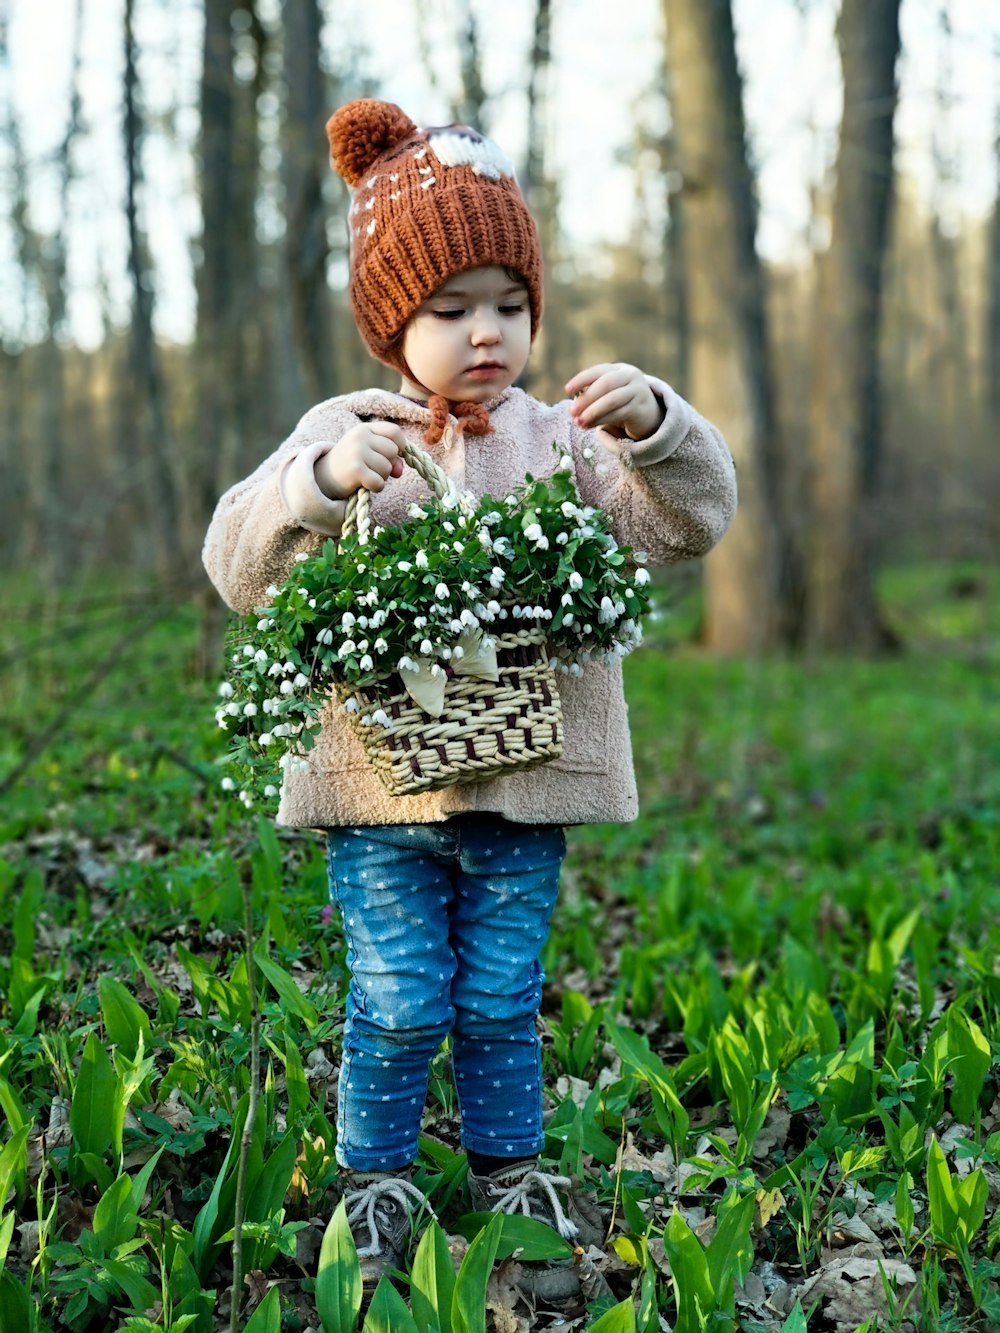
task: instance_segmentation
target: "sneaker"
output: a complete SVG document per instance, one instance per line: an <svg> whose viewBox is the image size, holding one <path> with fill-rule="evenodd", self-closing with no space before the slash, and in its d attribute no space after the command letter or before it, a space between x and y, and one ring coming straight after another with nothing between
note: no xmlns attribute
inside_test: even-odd
<svg viewBox="0 0 1000 1333"><path fill-rule="evenodd" d="M468 1172L469 1193L474 1210L521 1214L548 1225L577 1249L584 1251L591 1246L602 1247L606 1232L600 1213L592 1201L577 1190L572 1179L540 1170L537 1161L527 1160L482 1177ZM521 1261L521 1275L517 1283L524 1294L548 1301L560 1301L576 1295L580 1289L578 1266L572 1258L543 1261Z"/></svg>
<svg viewBox="0 0 1000 1333"><path fill-rule="evenodd" d="M411 1182L409 1169L394 1173L341 1170L341 1190L346 1203L346 1214L356 1246L365 1292L373 1291L384 1273L401 1267L415 1217L422 1212L431 1218L435 1216L425 1195Z"/></svg>

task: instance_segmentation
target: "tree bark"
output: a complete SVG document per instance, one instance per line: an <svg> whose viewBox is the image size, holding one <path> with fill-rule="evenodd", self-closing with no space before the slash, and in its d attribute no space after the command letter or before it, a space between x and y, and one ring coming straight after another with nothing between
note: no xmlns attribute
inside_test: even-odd
<svg viewBox="0 0 1000 1333"><path fill-rule="evenodd" d="M126 179L125 209L128 238L128 268L132 280L133 298L125 395L127 421L123 423L123 437L128 439L131 451L144 459L151 528L155 535L160 573L168 581L181 572L184 542L180 531L179 488L174 470L177 456L165 404L165 390L153 329L153 290L144 239L139 228L137 198L142 182L141 151L143 129L136 98L137 77L134 26L134 0L125 0L123 23L124 51L124 136Z"/></svg>
<svg viewBox="0 0 1000 1333"><path fill-rule="evenodd" d="M664 0L671 110L681 186L672 199L681 206L678 236L683 259L689 324L687 383L692 403L721 429L736 459L741 505L729 534L705 561L705 610L703 636L707 647L730 654L770 649L792 638L798 621L795 592L797 563L779 505L778 460L762 274L755 246L757 212L753 177L748 161L739 72L730 0Z"/></svg>
<svg viewBox="0 0 1000 1333"><path fill-rule="evenodd" d="M837 160L830 247L821 263L810 440L812 527L809 557L808 640L817 649L875 650L884 643L876 602L877 523L876 502L881 446L879 347L883 266L892 189L894 115L897 97L895 69L899 48L899 0L843 0L837 31L843 75L844 103Z"/></svg>
<svg viewBox="0 0 1000 1333"><path fill-rule="evenodd" d="M282 131L282 181L284 186L286 225L284 252L291 330L300 385L297 406L299 411L337 391L331 380L334 372L331 298L325 275L329 253L322 188L328 168L323 130L325 103L323 74L319 64L321 17L317 0L286 0L284 11L285 110Z"/></svg>

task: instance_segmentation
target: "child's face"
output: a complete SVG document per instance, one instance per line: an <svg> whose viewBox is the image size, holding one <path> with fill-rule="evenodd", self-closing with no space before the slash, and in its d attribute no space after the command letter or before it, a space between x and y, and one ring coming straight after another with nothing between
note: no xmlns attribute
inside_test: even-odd
<svg viewBox="0 0 1000 1333"><path fill-rule="evenodd" d="M510 387L525 368L531 342L529 297L525 285L498 266L474 268L453 276L419 307L405 328L401 349L412 376L403 378L402 393L419 398L438 393L454 401L484 402Z"/></svg>

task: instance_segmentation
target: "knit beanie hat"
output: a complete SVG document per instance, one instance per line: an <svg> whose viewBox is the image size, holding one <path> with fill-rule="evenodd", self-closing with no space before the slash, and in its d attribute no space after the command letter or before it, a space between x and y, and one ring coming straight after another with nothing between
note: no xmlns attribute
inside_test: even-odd
<svg viewBox="0 0 1000 1333"><path fill-rule="evenodd" d="M419 130L395 103L360 98L342 106L326 125L333 167L355 191L351 208L350 300L358 329L375 358L405 374L409 373L396 339L417 308L451 276L477 266L498 266L512 269L522 277L528 290L532 339L538 330L542 306L542 260L537 228L517 185L511 163L495 143L463 125Z"/></svg>

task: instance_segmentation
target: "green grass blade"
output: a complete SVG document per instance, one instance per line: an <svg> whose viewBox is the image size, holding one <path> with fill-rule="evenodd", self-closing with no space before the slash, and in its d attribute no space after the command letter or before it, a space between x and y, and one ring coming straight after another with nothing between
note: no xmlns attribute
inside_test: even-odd
<svg viewBox="0 0 1000 1333"><path fill-rule="evenodd" d="M445 1233L436 1221L432 1220L425 1229L417 1248L411 1272L411 1303L413 1314L419 1333L427 1333L435 1328L440 1333L452 1333L451 1310L455 1284L455 1274Z"/></svg>
<svg viewBox="0 0 1000 1333"><path fill-rule="evenodd" d="M362 1328L362 1333L418 1333L418 1326L399 1293L395 1289L388 1277L383 1276L378 1283Z"/></svg>
<svg viewBox="0 0 1000 1333"><path fill-rule="evenodd" d="M244 1333L280 1333L280 1300L278 1286L272 1286L244 1327Z"/></svg>
<svg viewBox="0 0 1000 1333"><path fill-rule="evenodd" d="M112 1144L115 1098L118 1080L107 1053L94 1032L87 1037L82 1057L69 1115L69 1123L78 1152L91 1152L100 1158Z"/></svg>
<svg viewBox="0 0 1000 1333"><path fill-rule="evenodd" d="M487 1285L503 1230L503 1216L495 1213L490 1222L470 1244L457 1275L452 1305L452 1321L453 1333L485 1333L485 1306Z"/></svg>

